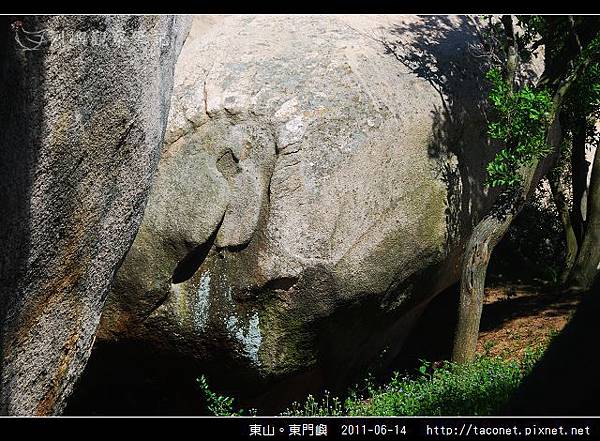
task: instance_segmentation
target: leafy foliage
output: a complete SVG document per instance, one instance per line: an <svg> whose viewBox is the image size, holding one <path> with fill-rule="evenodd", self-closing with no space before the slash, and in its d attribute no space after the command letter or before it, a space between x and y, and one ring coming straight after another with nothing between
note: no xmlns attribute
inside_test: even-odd
<svg viewBox="0 0 600 441"><path fill-rule="evenodd" d="M196 380L203 394L209 411L216 416L240 416L244 414L244 410L237 411L235 410L234 399L230 397L218 394L212 391L209 386L206 377L203 375ZM250 414L256 413L251 409Z"/></svg>
<svg viewBox="0 0 600 441"><path fill-rule="evenodd" d="M488 131L489 138L502 142L504 147L487 166L488 178L487 184L492 187L503 186L516 186L520 181L519 168L525 165L530 165L535 160L547 155L550 151L546 143L546 132L550 122L549 118L552 104L550 93L546 90L536 90L527 86L517 91L513 91L511 86L504 80L499 69L494 68L488 72L487 77L493 84L488 98L496 110L498 115L497 120L489 124Z"/></svg>
<svg viewBox="0 0 600 441"><path fill-rule="evenodd" d="M597 61L600 56L600 37L598 20L579 17L565 16L555 17L530 15L532 16L517 16L517 24L520 30L515 37L520 62L529 62L535 54L537 47L544 45L547 77L536 87L514 84L504 77L500 68L491 69L487 76L493 86L488 98L498 113L497 120L488 125L489 138L502 142L504 147L487 166L488 177L487 185L494 187L501 186L513 187L520 182L519 168L547 156L551 151L545 140L553 110L561 112L561 124L567 135L580 115L587 117L590 136L596 135L592 122L600 116L600 66ZM556 89L560 79L564 79L574 76L574 82L569 86L567 96L559 109L553 109L552 96L547 87ZM497 22L492 38L508 42L506 35L502 36L501 28ZM490 17L490 24L495 21Z"/></svg>

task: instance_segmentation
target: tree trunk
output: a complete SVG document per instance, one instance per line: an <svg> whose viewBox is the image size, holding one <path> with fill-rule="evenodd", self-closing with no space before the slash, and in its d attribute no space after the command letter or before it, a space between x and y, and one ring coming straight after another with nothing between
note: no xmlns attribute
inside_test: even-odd
<svg viewBox="0 0 600 441"><path fill-rule="evenodd" d="M587 202L586 225L584 237L574 266L569 281L569 286L573 289L579 289L586 290L590 289L598 273L598 268L600 261L600 154L597 149L592 167L592 171L590 183L588 190L589 194Z"/></svg>
<svg viewBox="0 0 600 441"><path fill-rule="evenodd" d="M463 363L472 359L475 355L483 304L486 273L492 251L509 227L516 213L512 211L503 217L496 213L486 216L474 229L467 246L463 263L459 310L459 317L455 337L452 358L454 362Z"/></svg>
<svg viewBox="0 0 600 441"><path fill-rule="evenodd" d="M573 136L571 166L572 172L573 202L571 219L574 231L578 244L581 245L584 231L584 220L581 205L587 186L587 164L585 155L586 141L586 132L587 122L585 117L579 117L575 123L575 128Z"/></svg>
<svg viewBox="0 0 600 441"><path fill-rule="evenodd" d="M458 321L454 341L452 360L458 363L463 363L473 359L475 355L483 304L486 273L493 249L500 241L524 205L551 163L551 159L546 158L533 164L522 171L522 184L517 190L507 191L500 195L490 213L481 220L475 227L467 245L463 259ZM551 129L549 133L556 134L556 138L551 145L557 146L560 139L560 131ZM555 121L554 128L558 127L558 121Z"/></svg>
<svg viewBox="0 0 600 441"><path fill-rule="evenodd" d="M564 284L568 278L577 256L579 246L576 234L573 226L571 214L569 206L567 182L569 171L567 165L568 160L565 156L563 149L561 155L554 168L548 175L548 179L554 200L563 228L565 234L566 254L562 272L561 271L560 283Z"/></svg>

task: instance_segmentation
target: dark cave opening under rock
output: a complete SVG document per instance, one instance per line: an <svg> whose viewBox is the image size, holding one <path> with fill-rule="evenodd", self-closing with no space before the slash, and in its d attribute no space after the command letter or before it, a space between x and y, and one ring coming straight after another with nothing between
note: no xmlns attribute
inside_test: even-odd
<svg viewBox="0 0 600 441"><path fill-rule="evenodd" d="M240 366L235 366L228 360L213 361L213 368L208 368L188 357L178 356L158 350L145 343L135 341L97 342L84 372L76 386L65 411L65 415L210 415L196 379L205 372L216 393L234 397L236 402L246 409L257 403L252 397L261 395L259 390L250 390L244 387L245 382L257 382L250 378L251 373L242 373L233 385L227 374L232 369L240 370ZM454 286L435 297L427 307L417 325L409 335L400 354L388 369L379 372L377 378L385 382L394 370L411 370L417 367L420 359L437 360L448 357L450 352L458 298L458 287ZM277 414L290 405L293 400L301 399L310 393L318 395L319 391L314 375L310 373L279 381L270 387L282 390L267 395L278 396L272 403L264 403L264 396L260 401L259 414ZM359 378L366 378L369 372L365 372Z"/></svg>
<svg viewBox="0 0 600 441"><path fill-rule="evenodd" d="M95 346L82 377L78 381L64 413L66 415L200 415L206 413L206 407L195 380L200 372L194 363L187 359L160 352L140 342L125 342L111 343L99 342Z"/></svg>

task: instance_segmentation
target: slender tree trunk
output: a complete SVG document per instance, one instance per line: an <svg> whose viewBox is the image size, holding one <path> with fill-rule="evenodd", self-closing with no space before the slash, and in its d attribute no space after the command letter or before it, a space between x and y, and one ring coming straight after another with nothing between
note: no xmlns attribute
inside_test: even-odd
<svg viewBox="0 0 600 441"><path fill-rule="evenodd" d="M461 287L459 309L459 318L455 336L452 358L454 362L463 363L474 358L475 354L484 298L485 277L492 251L507 230L515 214L511 213L503 219L494 215L488 215L476 226L471 236L466 249L461 281Z"/></svg>
<svg viewBox="0 0 600 441"><path fill-rule="evenodd" d="M548 175L548 179L554 200L563 228L565 236L566 252L565 260L560 279L561 284L565 283L568 277L576 259L579 245L572 221L569 204L567 183L569 172L567 165L568 158L565 155L564 150L561 150L561 154L555 166Z"/></svg>
<svg viewBox="0 0 600 441"><path fill-rule="evenodd" d="M597 149L592 167L592 171L590 183L588 190L589 193L587 202L586 225L584 237L574 266L569 281L569 286L574 289L581 289L586 290L590 289L598 273L598 268L600 261L600 153Z"/></svg>
<svg viewBox="0 0 600 441"><path fill-rule="evenodd" d="M522 209L530 195L546 172L550 162L547 158L536 162L522 171L522 186L514 192L506 192L501 195L490 213L479 222L473 232L468 243L463 260L458 322L455 335L452 360L458 363L463 363L473 359L475 355L483 304L486 273L493 249L505 234L514 219ZM561 141L558 119L556 119L548 132L548 144L553 147L551 151L557 151Z"/></svg>
<svg viewBox="0 0 600 441"><path fill-rule="evenodd" d="M585 155L586 139L586 132L587 122L585 117L579 117L575 123L575 128L573 136L571 164L572 174L573 201L572 214L572 223L578 244L581 245L584 232L584 220L581 205L587 186L587 164Z"/></svg>
<svg viewBox="0 0 600 441"><path fill-rule="evenodd" d="M458 363L463 363L473 359L475 355L484 298L484 291L487 268L494 248L502 238L516 216L522 209L532 189L534 189L541 176L540 170L545 163L539 161L523 172L524 178L522 186L516 191L506 192L501 195L491 212L478 223L472 233L466 248L462 267L461 288L459 306L459 316L454 341L452 360Z"/></svg>

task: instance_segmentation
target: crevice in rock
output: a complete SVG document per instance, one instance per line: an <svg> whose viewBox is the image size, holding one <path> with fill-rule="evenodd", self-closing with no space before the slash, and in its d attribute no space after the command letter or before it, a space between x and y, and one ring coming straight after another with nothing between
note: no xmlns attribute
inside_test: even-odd
<svg viewBox="0 0 600 441"><path fill-rule="evenodd" d="M204 110L206 115L210 118L212 118L212 116L208 111L208 104L207 89L206 87L207 83L206 78L203 83L203 90L204 106Z"/></svg>
<svg viewBox="0 0 600 441"><path fill-rule="evenodd" d="M291 155L297 153L301 151L300 141L296 141L282 147L277 151L277 155L280 156L286 156Z"/></svg>
<svg viewBox="0 0 600 441"><path fill-rule="evenodd" d="M272 182L273 176L275 172L275 165L273 165L273 167L268 174L268 181L266 187L266 215L267 217L270 213L271 208L272 192Z"/></svg>
<svg viewBox="0 0 600 441"><path fill-rule="evenodd" d="M133 119L127 123L127 124L122 136L120 138L114 149L115 152L118 152L124 146L130 135L132 130L137 122L137 115L134 115Z"/></svg>
<svg viewBox="0 0 600 441"><path fill-rule="evenodd" d="M218 248L219 251L225 250L232 253L238 253L242 251L247 248L252 241L252 237L250 239L243 243L236 245L230 245L223 247Z"/></svg>
<svg viewBox="0 0 600 441"><path fill-rule="evenodd" d="M239 160L231 150L227 150L216 162L216 166L219 171L225 178L229 180L241 172L241 168L239 165Z"/></svg>
<svg viewBox="0 0 600 441"><path fill-rule="evenodd" d="M262 289L269 290L281 290L286 291L290 289L296 285L298 281L298 277L280 277L282 278L277 278L269 281L264 285Z"/></svg>
<svg viewBox="0 0 600 441"><path fill-rule="evenodd" d="M202 264L208 255L215 241L218 232L222 224L224 218L224 214L223 216L213 232L206 242L196 247L185 256L177 265L171 278L171 284L177 284L182 283L190 279L196 272Z"/></svg>
<svg viewBox="0 0 600 441"><path fill-rule="evenodd" d="M159 308L165 303L170 296L170 291L166 291L162 297L154 304L146 314L141 321L144 322Z"/></svg>

